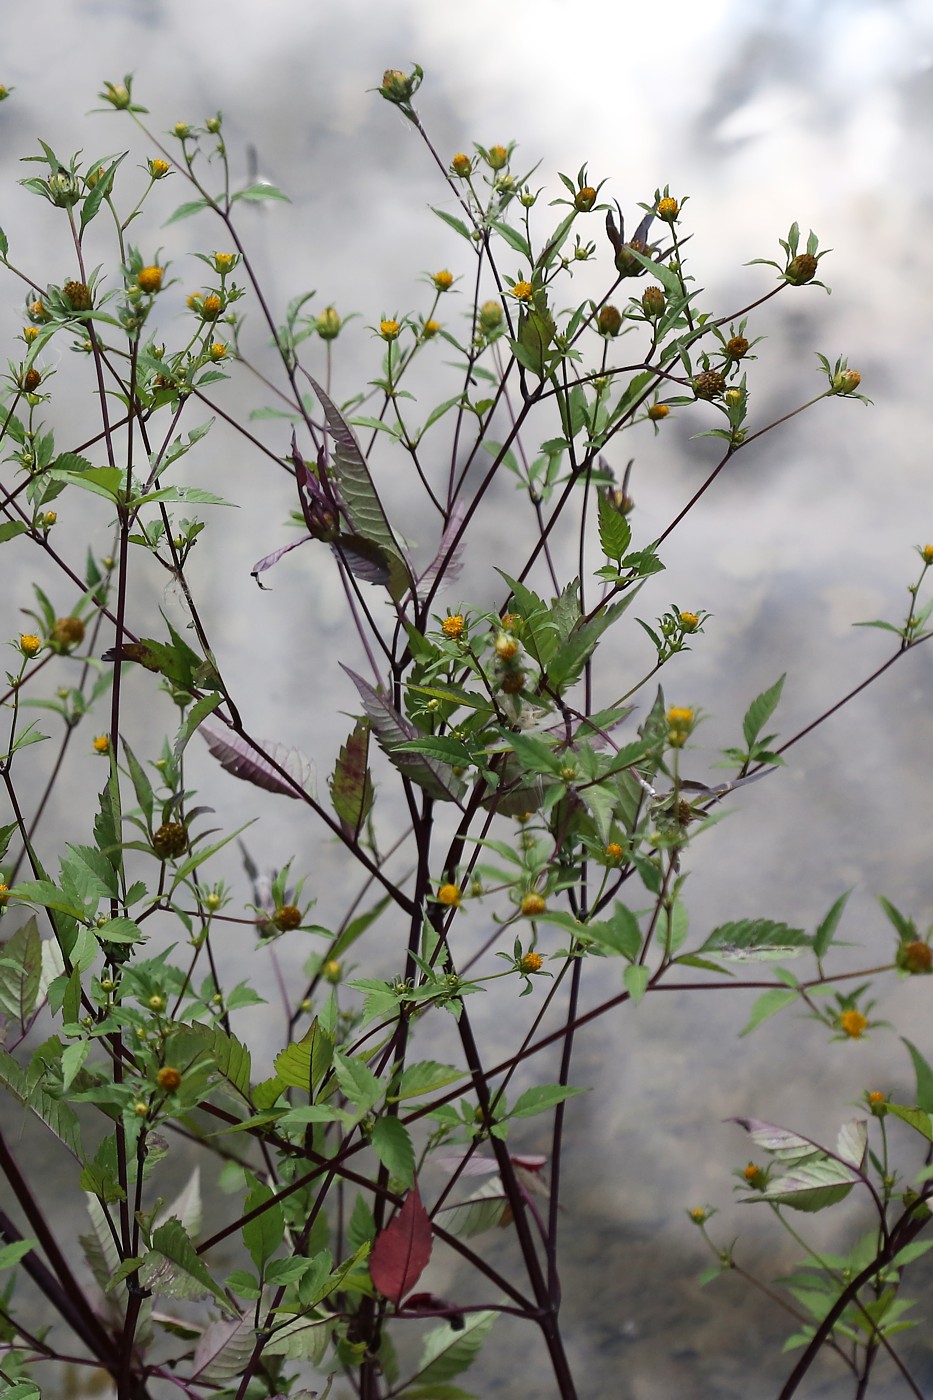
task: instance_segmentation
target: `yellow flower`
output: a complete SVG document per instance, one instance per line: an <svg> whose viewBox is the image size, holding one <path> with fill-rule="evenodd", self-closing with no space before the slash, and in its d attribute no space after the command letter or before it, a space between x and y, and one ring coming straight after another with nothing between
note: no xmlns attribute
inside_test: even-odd
<svg viewBox="0 0 933 1400"><path fill-rule="evenodd" d="M214 293L203 298L200 304L199 311L203 319L208 320L216 320L223 308L221 298Z"/></svg>
<svg viewBox="0 0 933 1400"><path fill-rule="evenodd" d="M200 311L202 300L200 293L191 293L186 299L186 303L189 308L193 310Z"/></svg>
<svg viewBox="0 0 933 1400"><path fill-rule="evenodd" d="M31 658L37 654L41 647L42 643L40 638L34 634L21 634L19 641L20 648L24 656Z"/></svg>
<svg viewBox="0 0 933 1400"><path fill-rule="evenodd" d="M673 223L677 218L679 211L679 204L677 200L671 197L665 197L660 200L657 207L657 214L659 218L668 223Z"/></svg>
<svg viewBox="0 0 933 1400"><path fill-rule="evenodd" d="M430 318L422 327L422 339L432 339L441 328L440 323Z"/></svg>
<svg viewBox="0 0 933 1400"><path fill-rule="evenodd" d="M137 284L146 294L154 295L160 291L165 270L155 265L143 267L137 276Z"/></svg>
<svg viewBox="0 0 933 1400"><path fill-rule="evenodd" d="M921 548L921 556L925 564L929 565L933 565L933 544L927 544Z"/></svg>
<svg viewBox="0 0 933 1400"><path fill-rule="evenodd" d="M211 345L209 353L212 360L216 362L226 358L228 348L226 344L222 342L216 342Z"/></svg>
<svg viewBox="0 0 933 1400"><path fill-rule="evenodd" d="M689 611L682 611L679 615L681 624L684 631L691 632L695 631L699 624L699 618L697 614Z"/></svg>
<svg viewBox="0 0 933 1400"><path fill-rule="evenodd" d="M839 1016L839 1027L850 1039L860 1039L869 1024L868 1018L856 1010L847 1010Z"/></svg>
<svg viewBox="0 0 933 1400"><path fill-rule="evenodd" d="M669 407L664 404L654 404L649 407L647 411L648 418L653 421L658 421L662 420L668 416L670 411Z"/></svg>
<svg viewBox="0 0 933 1400"><path fill-rule="evenodd" d="M31 318L35 321L44 322L49 319L49 315L40 299L29 305L28 311Z"/></svg>
<svg viewBox="0 0 933 1400"><path fill-rule="evenodd" d="M454 280L453 275L449 270L443 269L432 275L432 280L435 287L439 292L445 292L449 290L452 285Z"/></svg>
<svg viewBox="0 0 933 1400"><path fill-rule="evenodd" d="M514 637L505 632L500 632L496 638L495 649L498 657L502 660L512 660L518 653L521 646L520 642Z"/></svg>
<svg viewBox="0 0 933 1400"><path fill-rule="evenodd" d="M463 153L456 153L451 162L451 168L458 177L464 178L470 174L472 166L471 158Z"/></svg>
<svg viewBox="0 0 933 1400"><path fill-rule="evenodd" d="M867 1101L871 1104L878 1104L886 1102L886 1095L880 1091L870 1091L867 1095Z"/></svg>
<svg viewBox="0 0 933 1400"><path fill-rule="evenodd" d="M9 886L4 882L0 882L0 906L7 902L9 895Z"/></svg>
<svg viewBox="0 0 933 1400"><path fill-rule="evenodd" d="M532 891L524 895L521 901L520 908L521 913L527 917L535 917L544 913L547 907L545 899L539 893Z"/></svg>
<svg viewBox="0 0 933 1400"><path fill-rule="evenodd" d="M392 319L387 319L380 322L380 334L385 341L389 342L393 341L399 336L399 326L398 322Z"/></svg>
<svg viewBox="0 0 933 1400"><path fill-rule="evenodd" d="M134 1112L137 1117L143 1118L147 1116L149 1111L148 1105L143 1101L140 1100L135 1103L134 1108Z"/></svg>
<svg viewBox="0 0 933 1400"><path fill-rule="evenodd" d="M683 747L691 731L694 721L694 711L688 707L674 706L667 710L668 741L672 747L677 748Z"/></svg>
<svg viewBox="0 0 933 1400"><path fill-rule="evenodd" d="M237 260L237 255L233 253L223 253L215 251L213 254L213 259L216 270L220 273L228 272L235 264Z"/></svg>
<svg viewBox="0 0 933 1400"><path fill-rule="evenodd" d="M165 1090L171 1092L178 1088L181 1082L182 1077L180 1072L177 1068L170 1066L165 1066L157 1073L157 1081L160 1087Z"/></svg>
<svg viewBox="0 0 933 1400"><path fill-rule="evenodd" d="M757 1183L762 1175L762 1170L758 1165L753 1162L749 1162L743 1170L742 1174L746 1181L753 1185Z"/></svg>
<svg viewBox="0 0 933 1400"><path fill-rule="evenodd" d="M39 328L33 325L31 325L24 328L23 335L23 340L28 344L32 343L39 335Z"/></svg>
<svg viewBox="0 0 933 1400"><path fill-rule="evenodd" d="M489 150L487 154L487 159L488 163L493 170L498 170L503 168L508 161L509 156L508 151L503 145L494 145Z"/></svg>
<svg viewBox="0 0 933 1400"><path fill-rule="evenodd" d="M521 959L520 964L520 971L527 974L539 972L543 964L543 958L538 952L527 952Z"/></svg>
<svg viewBox="0 0 933 1400"><path fill-rule="evenodd" d="M42 518L42 524L47 529L55 525L57 521L57 511L46 511Z"/></svg>
<svg viewBox="0 0 933 1400"><path fill-rule="evenodd" d="M169 173L171 168L168 162L160 158L151 158L148 162L148 167L151 178L155 180L159 180L165 178Z"/></svg>
<svg viewBox="0 0 933 1400"><path fill-rule="evenodd" d="M618 842L611 842L605 848L604 854L608 860L615 862L619 861L623 855L623 848Z"/></svg>
<svg viewBox="0 0 933 1400"><path fill-rule="evenodd" d="M527 302L531 300L533 296L533 289L532 284L523 280L516 283L511 289L511 293L517 300Z"/></svg>
<svg viewBox="0 0 933 1400"><path fill-rule="evenodd" d="M438 902L447 907L459 907L461 903L461 891L457 885L450 883L446 883L441 886L438 891L437 898Z"/></svg>
<svg viewBox="0 0 933 1400"><path fill-rule="evenodd" d="M444 635L450 639L456 640L462 635L465 625L463 614L455 614L446 616L441 625L441 629Z"/></svg>
<svg viewBox="0 0 933 1400"><path fill-rule="evenodd" d="M749 342L744 336L737 336L731 338L726 345L726 353L733 359L740 359L746 354L749 348Z"/></svg>
<svg viewBox="0 0 933 1400"><path fill-rule="evenodd" d="M708 1213L706 1209L701 1207L697 1207L690 1210L689 1214L691 1219L697 1224L703 1224L708 1217Z"/></svg>
<svg viewBox="0 0 933 1400"><path fill-rule="evenodd" d="M97 754L104 755L108 754L110 746L108 735L99 735L93 741L92 747Z"/></svg>

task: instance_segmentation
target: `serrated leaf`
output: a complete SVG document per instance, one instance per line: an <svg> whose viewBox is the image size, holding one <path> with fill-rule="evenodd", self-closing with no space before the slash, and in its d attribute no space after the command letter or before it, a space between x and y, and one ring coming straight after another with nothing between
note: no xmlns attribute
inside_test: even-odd
<svg viewBox="0 0 933 1400"><path fill-rule="evenodd" d="M387 557L390 578L385 583L394 601L399 602L412 587L411 573L386 516L363 454L352 430L324 389L312 378L311 385L322 407L335 444L332 468L352 524L352 532L381 549Z"/></svg>
<svg viewBox="0 0 933 1400"><path fill-rule="evenodd" d="M458 1330L445 1323L429 1332L425 1338L418 1369L408 1383L423 1386L432 1382L445 1382L467 1370L475 1359L498 1316L496 1312L490 1310L466 1315L463 1328Z"/></svg>
<svg viewBox="0 0 933 1400"><path fill-rule="evenodd" d="M376 1120L371 1137L371 1144L376 1155L393 1177L399 1180L403 1186L409 1187L414 1183L415 1155L411 1139L407 1129L395 1116L383 1115Z"/></svg>
<svg viewBox="0 0 933 1400"><path fill-rule="evenodd" d="M0 525L0 543L3 543L20 535L27 532L28 527L23 521L8 521Z"/></svg>
<svg viewBox="0 0 933 1400"><path fill-rule="evenodd" d="M259 750L233 731L221 732L202 722L198 731L207 744L212 754L226 771L265 790L298 799L302 791L313 798L315 793L314 764L300 750L277 743L261 741ZM282 768L294 780L291 784L271 763Z"/></svg>
<svg viewBox="0 0 933 1400"><path fill-rule="evenodd" d="M222 1289L214 1280L178 1219L172 1219L154 1230L151 1237L152 1247L141 1275L141 1283L156 1293L176 1297L194 1298L212 1296L226 1313L231 1313L233 1309Z"/></svg>
<svg viewBox="0 0 933 1400"><path fill-rule="evenodd" d="M344 668L359 692L365 713L380 746L397 769L423 789L427 794L440 800L459 802L466 790L465 784L454 774L450 765L423 755L398 751L400 745L418 737L417 729L401 716L388 699L348 668Z"/></svg>
<svg viewBox="0 0 933 1400"><path fill-rule="evenodd" d="M631 964L625 967L623 974L624 984L630 995L633 1003L637 1005L643 998L648 988L650 980L650 969L642 964Z"/></svg>
<svg viewBox="0 0 933 1400"><path fill-rule="evenodd" d="M815 1213L841 1201L849 1194L855 1182L851 1168L828 1157L796 1167L784 1176L769 1183L765 1190L743 1199L747 1201L766 1201L772 1204L779 1204L808 1213Z"/></svg>
<svg viewBox="0 0 933 1400"><path fill-rule="evenodd" d="M786 677L786 673L768 689L760 694L750 705L743 719L743 732L748 748L753 745L759 734L774 712L780 700L784 682Z"/></svg>
<svg viewBox="0 0 933 1400"><path fill-rule="evenodd" d="M298 1315L291 1321L279 1326L262 1349L265 1356L282 1356L294 1361L303 1361L315 1365L320 1364L329 1345L332 1325L330 1318L323 1319ZM293 1400L302 1392L292 1392Z"/></svg>
<svg viewBox="0 0 933 1400"><path fill-rule="evenodd" d="M74 1111L67 1102L57 1099L43 1089L40 1084L30 1086L27 1077L8 1052L0 1047L0 1085L21 1105L30 1109L50 1130L78 1161L83 1161L79 1121Z"/></svg>
<svg viewBox="0 0 933 1400"><path fill-rule="evenodd" d="M465 1072L456 1067L432 1061L421 1061L406 1067L402 1075L399 1088L389 1098L394 1102L423 1095L463 1078Z"/></svg>
<svg viewBox="0 0 933 1400"><path fill-rule="evenodd" d="M739 1124L749 1133L756 1145L768 1152L784 1165L795 1165L825 1156L823 1149L813 1142L777 1125L761 1120L736 1117L730 1120Z"/></svg>
<svg viewBox="0 0 933 1400"><path fill-rule="evenodd" d="M312 1094L330 1067L333 1057L334 1040L320 1026L319 1020L316 1016L301 1041L290 1044L277 1055L274 1062L277 1076L281 1086L298 1088Z"/></svg>
<svg viewBox="0 0 933 1400"><path fill-rule="evenodd" d="M361 1116L366 1114L384 1095L384 1084L362 1060L336 1051L334 1055L334 1069L341 1091Z"/></svg>
<svg viewBox="0 0 933 1400"><path fill-rule="evenodd" d="M369 1260L370 1274L375 1288L398 1307L407 1293L413 1289L428 1263L431 1255L433 1240L431 1223L416 1186L409 1192L401 1209L393 1218L388 1227L377 1236Z"/></svg>
<svg viewBox="0 0 933 1400"><path fill-rule="evenodd" d="M521 232L502 221L490 219L489 224L503 239L511 248L530 261L531 257L531 250L526 238Z"/></svg>
<svg viewBox="0 0 933 1400"><path fill-rule="evenodd" d="M261 181L250 185L235 193L231 198L231 203L240 200L259 203L270 200L290 202L289 196L270 182L266 181Z"/></svg>
<svg viewBox="0 0 933 1400"><path fill-rule="evenodd" d="M715 951L725 961L762 961L793 958L811 946L811 940L804 930L790 927L782 923L765 919L748 919L726 923L714 929L698 952Z"/></svg>
<svg viewBox="0 0 933 1400"><path fill-rule="evenodd" d="M368 762L370 727L366 721L359 720L345 743L341 748L330 783L331 797L335 813L348 834L356 836L362 828L373 805L374 791Z"/></svg>
<svg viewBox="0 0 933 1400"><path fill-rule="evenodd" d="M616 509L602 493L599 498L599 535L601 548L608 559L618 562L625 556L631 542L631 527L625 515Z"/></svg>
<svg viewBox="0 0 933 1400"><path fill-rule="evenodd" d="M176 209L164 223L163 227L190 217L202 209L212 207L210 202L206 199L198 199L200 200L186 202L180 205Z"/></svg>
<svg viewBox="0 0 933 1400"><path fill-rule="evenodd" d="M0 1009L9 1016L24 1030L35 1007L40 984L42 968L42 942L35 916L31 915L27 921L7 940L0 947Z"/></svg>
<svg viewBox="0 0 933 1400"><path fill-rule="evenodd" d="M259 1215L245 1223L242 1228L243 1240L258 1272L262 1277L264 1266L280 1246L284 1237L285 1223L284 1209L279 1201L269 1205L275 1194L266 1183L256 1182L245 1198L243 1215L247 1215L258 1207L265 1206Z"/></svg>
<svg viewBox="0 0 933 1400"><path fill-rule="evenodd" d="M933 1115L921 1109L892 1103L888 1103L887 1107L888 1111L920 1133L928 1141L933 1142Z"/></svg>
<svg viewBox="0 0 933 1400"><path fill-rule="evenodd" d="M190 1380L210 1385L224 1386L235 1378L243 1375L255 1345L255 1333L246 1318L217 1319L207 1326L198 1341L194 1355Z"/></svg>

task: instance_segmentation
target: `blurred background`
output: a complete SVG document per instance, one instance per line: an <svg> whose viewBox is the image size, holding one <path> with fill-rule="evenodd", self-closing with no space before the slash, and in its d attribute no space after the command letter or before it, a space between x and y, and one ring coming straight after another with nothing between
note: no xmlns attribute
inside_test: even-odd
<svg viewBox="0 0 933 1400"><path fill-rule="evenodd" d="M48 0L0 14L1 81L17 90L0 109L1 218L14 261L42 284L72 275L63 223L14 184L40 136L66 159L77 146L98 157L129 145L129 123L114 114L85 118L103 84L131 71L154 132L221 111L235 177L257 173L287 191L292 204L244 209L240 227L277 318L296 292L318 289L311 309L360 313L335 362L335 397L346 397L378 368L368 328L382 316L427 307L426 270L468 271L462 244L427 208L453 201L416 132L374 92L386 67L426 69L416 106L441 157L517 140L516 169L542 161L532 183L557 197L556 172L588 169L633 222L659 185L684 198L693 270L715 315L750 302L774 285L772 269L745 266L754 257L775 257L793 219L833 251L820 268L832 291L789 289L750 320L750 334L767 336L749 370L753 430L820 392L815 351L847 357L875 406L830 400L752 446L677 530L663 556L669 568L636 609L650 620L671 604L714 614L703 638L663 676L668 699L704 711L693 775L710 781L717 749L737 742L747 702L787 671L777 726L784 738L801 728L891 654L891 634L851 627L870 617L901 621L919 562L911 547L933 541L930 427L933 13L925 0L708 0L703 6L472 0L470 4L205 0ZM866 1088L911 1095L908 1057L893 1034L837 1045L814 1023L771 1024L738 1041L753 994L657 995L579 1040L575 1079L596 1089L573 1103L564 1190L564 1325L587 1397L768 1400L791 1365L778 1352L792 1322L732 1278L700 1292L694 1278L710 1260L684 1209L708 1202L723 1209L712 1231L768 1280L799 1257L771 1219L733 1205L731 1172L749 1159L733 1114L766 1118L829 1141ZM844 932L862 965L889 960L893 936L876 905L880 893L929 926L933 743L933 650L922 646L789 755L787 769L744 792L696 852L686 896L695 932L733 917L762 915L812 929L841 890L853 888ZM217 427L197 483L248 505L225 513L191 576L233 692L247 695L250 732L303 746L327 774L356 700L332 662L347 633L334 573L312 548L287 557L259 593L249 566L285 540L290 497L240 441ZM294 855L324 922L339 907L341 858L287 803L240 789L192 748L192 765L218 809L261 818L245 839L260 866ZM693 437L705 424L692 412L614 450L617 471L634 455L635 530L656 538L717 460L716 441ZM551 1394L537 1333L503 1321L470 1379L481 1394ZM173 306L204 279L189 251L221 236L201 220L137 233L173 261ZM494 596L491 566L507 558L515 500L506 488L474 538L465 583ZM929 980L888 987L880 1008L932 1058ZM89 752L66 778L42 837L75 839L72 801L101 777ZM29 605L34 560L20 540L2 553L9 612ZM856 1208L817 1222L817 1237L841 1253L855 1240L861 1218ZM933 1355L927 1328L901 1341L919 1383L933 1395ZM0 309L9 357L22 321L22 289L4 278ZM852 1386L828 1359L806 1393L841 1400ZM271 1055L281 1043L279 1006L250 1024ZM155 577L136 597L140 617L174 605ZM276 991L244 935L242 976ZM648 650L617 659L620 679L646 669ZM186 194L177 178L160 189L166 218ZM268 353L257 315L246 324L258 362ZM523 1150L540 1150L545 1138L533 1119ZM245 401L239 386L218 395L235 413ZM284 974L300 973L301 952L284 951ZM439 1264L437 1290L460 1286ZM256 427L282 453L282 431ZM134 138L134 162L155 153ZM250 385L249 407L269 401Z"/></svg>

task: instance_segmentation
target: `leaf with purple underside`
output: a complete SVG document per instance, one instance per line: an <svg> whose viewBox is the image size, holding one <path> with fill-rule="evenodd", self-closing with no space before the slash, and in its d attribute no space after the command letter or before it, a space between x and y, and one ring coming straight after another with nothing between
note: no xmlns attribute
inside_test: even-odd
<svg viewBox="0 0 933 1400"><path fill-rule="evenodd" d="M232 775L266 790L297 799L302 792L311 797L315 795L314 764L300 750L277 743L263 741L259 748L232 731L224 734L202 723L198 731L221 766ZM286 776L277 769L282 768Z"/></svg>
<svg viewBox="0 0 933 1400"><path fill-rule="evenodd" d="M344 667L359 692L365 713L380 746L397 769L431 796L440 800L460 802L466 790L465 783L453 773L451 765L423 754L399 751L399 746L418 737L418 732L394 707L388 699L348 668Z"/></svg>

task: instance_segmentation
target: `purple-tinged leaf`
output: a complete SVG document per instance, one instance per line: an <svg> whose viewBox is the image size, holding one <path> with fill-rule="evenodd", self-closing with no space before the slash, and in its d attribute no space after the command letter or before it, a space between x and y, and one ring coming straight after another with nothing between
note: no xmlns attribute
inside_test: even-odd
<svg viewBox="0 0 933 1400"><path fill-rule="evenodd" d="M464 509L462 502L458 501L454 505L434 558L417 580L419 589L425 596L432 588L441 575L448 581L456 580L461 571L464 539L454 542L462 524Z"/></svg>
<svg viewBox="0 0 933 1400"><path fill-rule="evenodd" d="M756 1145L775 1156L781 1163L787 1166L794 1165L826 1155L824 1149L814 1142L779 1126L763 1120L735 1117L729 1120L742 1126L751 1136Z"/></svg>
<svg viewBox="0 0 933 1400"><path fill-rule="evenodd" d="M408 1194L401 1209L386 1228L376 1238L369 1261L370 1275L376 1289L398 1307L406 1295L414 1288L430 1259L433 1241L431 1223L415 1185Z"/></svg>
<svg viewBox="0 0 933 1400"><path fill-rule="evenodd" d="M368 765L370 730L369 724L361 719L356 725L345 744L341 748L330 784L331 797L335 813L347 834L354 836L360 831L373 804L374 796L372 780Z"/></svg>
<svg viewBox="0 0 933 1400"><path fill-rule="evenodd" d="M466 789L462 780L455 775L450 764L423 754L400 751L398 746L418 737L418 732L394 707L388 699L348 668L344 667L359 692L365 713L380 746L397 769L431 796L439 800L460 802Z"/></svg>
<svg viewBox="0 0 933 1400"><path fill-rule="evenodd" d="M356 534L341 534L331 544L333 552L346 566L353 575L367 582L390 588L392 577L392 571L389 557L384 550L370 540Z"/></svg>
<svg viewBox="0 0 933 1400"><path fill-rule="evenodd" d="M205 739L212 754L226 771L263 789L297 799L303 793L313 797L315 792L314 765L300 750L264 740L261 747L255 747L244 738L231 731L225 734L202 724L197 732ZM283 769L289 777L284 777L273 764Z"/></svg>
<svg viewBox="0 0 933 1400"><path fill-rule="evenodd" d="M312 378L311 385L323 408L329 431L333 436L335 447L332 469L354 533L382 550L387 558L390 578L386 586L397 603L412 588L413 582L410 569L386 516L361 449L351 428L325 390Z"/></svg>
<svg viewBox="0 0 933 1400"><path fill-rule="evenodd" d="M259 575L275 565L279 559L292 550L312 539L312 535L304 535L283 546L269 554L256 563L251 570L251 575L259 582ZM259 587L265 587L260 583Z"/></svg>
<svg viewBox="0 0 933 1400"><path fill-rule="evenodd" d="M242 1376L254 1348L255 1335L246 1318L235 1318L216 1320L207 1326L198 1341L195 1351L190 1379L205 1383L221 1384L228 1383L236 1376Z"/></svg>

